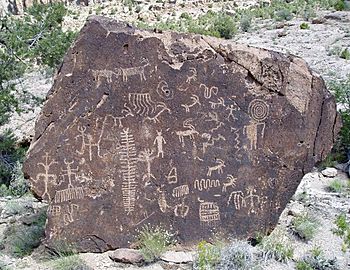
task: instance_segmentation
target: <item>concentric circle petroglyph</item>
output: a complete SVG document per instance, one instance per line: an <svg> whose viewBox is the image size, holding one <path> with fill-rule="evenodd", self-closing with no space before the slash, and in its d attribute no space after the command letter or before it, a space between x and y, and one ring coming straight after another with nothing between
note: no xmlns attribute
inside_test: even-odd
<svg viewBox="0 0 350 270"><path fill-rule="evenodd" d="M260 99L255 99L250 102L248 109L249 114L251 117L252 118L257 121L262 121L266 119L269 113L269 108L266 102Z"/></svg>

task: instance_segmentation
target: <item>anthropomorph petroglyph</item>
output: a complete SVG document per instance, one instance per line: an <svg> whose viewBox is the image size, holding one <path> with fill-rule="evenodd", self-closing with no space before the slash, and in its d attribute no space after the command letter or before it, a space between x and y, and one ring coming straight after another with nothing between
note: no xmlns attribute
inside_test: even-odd
<svg viewBox="0 0 350 270"><path fill-rule="evenodd" d="M78 128L77 128L80 134L75 137L75 139L81 138L81 146L80 150L76 150L77 153L81 155L84 155L86 150L88 151L89 155L89 160L92 161L93 157L93 149L96 148L97 150L97 154L99 157L103 157L100 154L100 143L101 137L99 137L99 139L96 143L94 140L92 135L87 133L86 132L86 127L84 126L78 126Z"/></svg>
<svg viewBox="0 0 350 270"><path fill-rule="evenodd" d="M123 177L122 185L122 189L123 203L125 211L129 214L134 211L134 209L136 198L136 193L137 183L136 179L137 161L138 161L135 144L134 137L129 128L125 128L121 133L121 145L119 153L120 154L121 170Z"/></svg>
<svg viewBox="0 0 350 270"><path fill-rule="evenodd" d="M138 160L146 163L146 167L147 171L145 175L144 173L143 180L146 183L144 184L148 184L151 182L151 178L152 179L156 180L156 178L151 172L151 163L156 157L157 156L153 156L154 151L150 149L145 149L145 150L140 152L138 159Z"/></svg>
<svg viewBox="0 0 350 270"><path fill-rule="evenodd" d="M194 135L198 135L199 133L200 132L196 131L195 127L191 124L192 120L191 118L187 119L183 122L183 127L188 129L180 131L176 131L176 134L179 138L180 142L182 145L183 148L185 145L184 137L188 137L192 140L194 140Z"/></svg>
<svg viewBox="0 0 350 270"><path fill-rule="evenodd" d="M157 146L157 156L163 158L164 156L163 144L166 144L166 142L163 136L162 135L162 131L156 131L157 133L157 135L154 141L154 144L158 145Z"/></svg>
<svg viewBox="0 0 350 270"><path fill-rule="evenodd" d="M201 104L198 96L193 94L192 95L190 99L192 100L192 103L188 104L181 104L182 107L184 107L186 112L190 112L190 108L196 105L199 105L200 107Z"/></svg>
<svg viewBox="0 0 350 270"><path fill-rule="evenodd" d="M239 107L233 104L230 104L226 109L226 111L228 111L227 119L229 122L231 117L233 121L236 120L238 120L236 116L235 117L234 112L238 111L239 109Z"/></svg>
<svg viewBox="0 0 350 270"><path fill-rule="evenodd" d="M57 164L59 163L54 160L51 160L49 163L49 153L48 155L47 151L43 157L45 161L43 162L37 163L38 166L42 166L44 169L44 173L39 173L36 175L36 179L33 179L34 182L42 181L44 185L44 191L41 196L43 198L46 196L48 198L48 202L52 201L51 200L50 194L48 190L48 187L49 183L55 185L57 185L57 176L54 174L49 173L50 169L50 168L53 164Z"/></svg>
<svg viewBox="0 0 350 270"><path fill-rule="evenodd" d="M65 179L67 176L68 184L68 188L74 188L73 184L72 183L73 178L76 179L77 172L79 171L79 167L77 165L76 168L72 168L71 165L74 164L74 160L69 162L69 161L66 160L68 159L64 159L64 164L66 165L66 169L64 170L62 169L63 174L62 175L63 178Z"/></svg>
<svg viewBox="0 0 350 270"><path fill-rule="evenodd" d="M256 211L256 204L259 204L260 202L260 196L253 193L256 193L256 189L252 186L248 186L246 190L247 195L245 196L245 200L247 204L249 204L248 214L249 213L255 213Z"/></svg>
<svg viewBox="0 0 350 270"><path fill-rule="evenodd" d="M219 164L214 166L208 167L208 169L207 176L211 176L214 171L217 171L218 174L222 174L223 172L223 168L226 167L225 162L221 159L216 159L216 163Z"/></svg>

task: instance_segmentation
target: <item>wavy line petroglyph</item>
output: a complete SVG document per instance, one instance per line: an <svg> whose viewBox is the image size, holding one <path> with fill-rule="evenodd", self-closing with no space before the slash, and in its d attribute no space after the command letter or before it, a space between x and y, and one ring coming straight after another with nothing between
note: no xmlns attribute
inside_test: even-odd
<svg viewBox="0 0 350 270"><path fill-rule="evenodd" d="M147 116L150 114L154 113L155 110L157 105L151 98L150 94L148 93L130 93L129 92L128 97L129 102L133 108L132 109L133 111L136 115Z"/></svg>
<svg viewBox="0 0 350 270"><path fill-rule="evenodd" d="M205 133L204 133L200 136L203 138L207 139L208 141L203 143L202 146L203 155L205 153L206 153L207 148L210 146L214 146L215 144L215 142L217 142L221 140L224 141L226 141L225 137L220 134L219 134L215 137L214 138L211 134Z"/></svg>
<svg viewBox="0 0 350 270"><path fill-rule="evenodd" d="M217 112L210 112L208 113L208 117L205 121L209 122L213 122L217 125L209 130L211 131L209 132L213 133L213 132L218 130L221 127L225 125L223 122L219 121L219 117Z"/></svg>
<svg viewBox="0 0 350 270"><path fill-rule="evenodd" d="M42 166L44 169L44 173L39 173L36 175L36 179L33 179L34 182L41 181L43 181L44 185L44 191L42 195L40 196L43 198L46 196L48 198L48 202L52 201L50 195L48 191L48 186L49 182L52 182L52 184L57 185L57 176L54 174L49 173L50 169L50 168L53 164L57 164L59 163L54 160L51 160L51 162L49 162L49 158L50 158L49 154L46 152L44 156L41 157L43 157L45 161L44 162L46 163L37 163L38 166Z"/></svg>
<svg viewBox="0 0 350 270"><path fill-rule="evenodd" d="M213 188L220 187L221 185L220 181L217 179L196 179L194 182L194 189L196 189L200 191L207 190L209 190Z"/></svg>
<svg viewBox="0 0 350 270"><path fill-rule="evenodd" d="M121 170L123 178L122 185L122 191L124 211L125 210L127 214L133 213L136 199L136 188L137 190L136 173L137 167L136 165L138 160L137 156L135 143L133 135L129 128L125 128L121 133L121 145L119 153L120 154Z"/></svg>

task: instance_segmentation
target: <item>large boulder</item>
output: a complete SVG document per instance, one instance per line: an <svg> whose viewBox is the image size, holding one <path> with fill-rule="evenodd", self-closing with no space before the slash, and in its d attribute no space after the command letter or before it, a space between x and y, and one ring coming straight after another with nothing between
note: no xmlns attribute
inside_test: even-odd
<svg viewBox="0 0 350 270"><path fill-rule="evenodd" d="M136 239L139 231L144 225L153 226L160 225L177 234L179 242L188 244L217 234L242 238L251 236L257 231L266 231L272 229L303 176L330 151L339 127L339 121L333 96L328 92L322 79L311 71L303 60L297 57L237 44L227 41L202 36L167 32L157 33L135 29L125 24L100 17L90 17L75 43L65 57L36 125L35 136L24 165L24 171L36 196L50 203L46 233L47 245L59 239L75 243L80 250L97 252L120 247L129 247Z"/></svg>

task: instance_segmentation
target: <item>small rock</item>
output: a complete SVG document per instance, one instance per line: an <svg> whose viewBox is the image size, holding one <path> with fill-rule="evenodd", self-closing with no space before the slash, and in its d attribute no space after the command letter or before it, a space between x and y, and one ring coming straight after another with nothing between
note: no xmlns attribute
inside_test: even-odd
<svg viewBox="0 0 350 270"><path fill-rule="evenodd" d="M299 203L295 202L293 203L288 207L290 208L288 212L288 215L295 216L300 216L304 211L304 206Z"/></svg>
<svg viewBox="0 0 350 270"><path fill-rule="evenodd" d="M140 264L144 262L144 259L142 255L138 250L123 248L119 249L118 249L112 252L109 256L110 259L116 262L126 263L133 264Z"/></svg>
<svg viewBox="0 0 350 270"><path fill-rule="evenodd" d="M279 31L277 34L278 37L282 37L287 36L287 31L283 30L284 31Z"/></svg>
<svg viewBox="0 0 350 270"><path fill-rule="evenodd" d="M311 23L314 24L321 24L325 23L326 19L322 17L320 18L314 18Z"/></svg>
<svg viewBox="0 0 350 270"><path fill-rule="evenodd" d="M179 263L177 264L193 262L193 257L191 253L187 252L180 251L180 252L171 251L167 251L160 257L162 261L173 263Z"/></svg>
<svg viewBox="0 0 350 270"><path fill-rule="evenodd" d="M283 22L278 22L280 23L276 23L275 28L278 29L283 29L285 27L285 23Z"/></svg>
<svg viewBox="0 0 350 270"><path fill-rule="evenodd" d="M333 168L327 168L321 171L321 172L323 176L332 178L336 176L337 176L337 169Z"/></svg>

